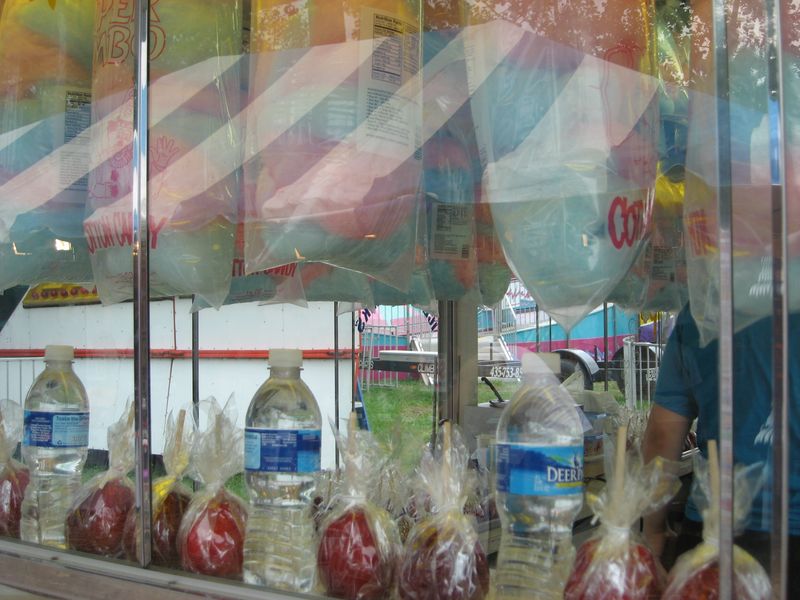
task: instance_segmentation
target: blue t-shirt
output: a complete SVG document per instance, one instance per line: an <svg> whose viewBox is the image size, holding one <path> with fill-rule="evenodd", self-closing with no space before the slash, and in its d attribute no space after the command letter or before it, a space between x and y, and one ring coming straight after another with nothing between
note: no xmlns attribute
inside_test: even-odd
<svg viewBox="0 0 800 600"><path fill-rule="evenodd" d="M735 463L750 464L764 461L766 470L766 482L760 494L755 498L747 525L748 529L767 531L771 529L770 518L773 425L772 410L772 318L765 318L735 334L733 352L734 391L733 406L734 425L733 438ZM663 355L655 395L655 403L691 420L697 418L697 435L699 448L705 455L708 439L719 439L718 376L718 340L700 348L699 332L687 306L679 313ZM789 317L789 371L790 375L789 404L789 435L791 442L789 469L789 525L792 536L800 534L800 465L796 453L800 451L800 363L800 352L797 346L800 335L800 314ZM692 520L700 520L699 512L690 498L685 515Z"/></svg>

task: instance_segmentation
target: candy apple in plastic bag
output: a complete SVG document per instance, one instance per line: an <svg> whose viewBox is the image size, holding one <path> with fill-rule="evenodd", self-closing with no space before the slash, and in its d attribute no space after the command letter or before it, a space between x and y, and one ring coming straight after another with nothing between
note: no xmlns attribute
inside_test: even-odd
<svg viewBox="0 0 800 600"><path fill-rule="evenodd" d="M47 0L9 0L0 4L0 291L15 285L52 281L89 282L92 276L88 251L82 228L87 190L88 154L82 137L89 124L92 52L93 3L68 0L55 3Z"/></svg>
<svg viewBox="0 0 800 600"><path fill-rule="evenodd" d="M346 440L334 427L344 463L344 475L338 495L332 499L330 512L326 515L321 528L317 557L318 575L328 595L349 600L379 600L390 596L394 587L400 543L396 525L386 510L371 502L369 498L382 474L382 460L370 432L358 430L356 413L351 413Z"/></svg>
<svg viewBox="0 0 800 600"><path fill-rule="evenodd" d="M19 538L20 533L21 507L25 491L30 480L29 471L25 466L12 458L13 454L22 435L22 406L8 399L3 399L0 403L0 535Z"/></svg>
<svg viewBox="0 0 800 600"><path fill-rule="evenodd" d="M709 455L708 462L700 456L695 458L693 496L703 518L703 542L679 557L669 575L668 585L663 595L664 600L714 600L719 598L719 474L717 459L716 444L713 440L708 443ZM742 548L733 545L733 597L737 600L766 600L772 597L772 590L769 576L759 562ZM733 495L734 499L733 514L734 532L741 531L746 525L753 500L760 490L764 480L764 463L756 463L748 466L736 465L734 470Z"/></svg>
<svg viewBox="0 0 800 600"><path fill-rule="evenodd" d="M232 398L222 409L213 398L204 402L207 415L206 427L196 435L193 443L190 475L205 487L195 494L185 513L178 533L177 546L182 566L185 570L200 574L237 579L241 579L247 515L246 505L236 496L225 489L225 482L233 475L240 471L243 463L243 431L236 426Z"/></svg>
<svg viewBox="0 0 800 600"><path fill-rule="evenodd" d="M643 515L659 509L668 503L680 487L678 477L669 471L670 467L659 458L643 466L638 452L626 455L626 439L627 427L619 428L616 444L606 443L606 458L613 456L616 460L606 460L607 485L599 495L587 492L587 501L600 525L596 534L580 546L564 594L565 600L648 600L660 598L666 584L666 575L658 560L632 527Z"/></svg>
<svg viewBox="0 0 800 600"><path fill-rule="evenodd" d="M656 82L652 14L646 5L633 7L619 0L602 4L580 1L563 5L553 0L496 3L470 2L473 27L470 77L474 79L472 105L481 154L486 157L482 182L484 200L490 204L494 223L510 266L543 308L568 330L606 297L633 264L646 237L655 180L658 100ZM504 38L517 38L521 41L511 46Z"/></svg>
<svg viewBox="0 0 800 600"><path fill-rule="evenodd" d="M242 0L224 0L200 5L184 0L152 4L150 20L149 228L151 292L155 295L196 294L210 305L219 307L229 293L239 195L238 169L241 164L240 128L232 121L240 102L239 58L241 51ZM133 4L120 0L97 3L92 80L92 132L89 149L94 167L88 178L88 216L83 223L98 291L104 304L132 298L130 254L132 246L131 217L134 55L132 39L134 24Z"/></svg>
<svg viewBox="0 0 800 600"><path fill-rule="evenodd" d="M421 107L419 97L419 0L336 1L318 3L261 0L252 2L250 101L247 128L247 153L252 159L245 166L248 183L247 203L246 270L251 272L295 261L323 262L359 271L405 289L412 273L421 170L420 151ZM388 70L370 66L393 64Z"/></svg>
<svg viewBox="0 0 800 600"><path fill-rule="evenodd" d="M192 443L191 428L185 423L186 411L181 409L176 423L171 412L167 418L163 459L166 475L155 480L152 485L152 527L151 536L153 565L177 568L181 565L177 547L177 537L181 523L192 497L192 491L182 483L182 479L189 465ZM140 528L139 515L136 510L130 510L125 526L125 552L128 559L136 561L137 551L137 543L140 538Z"/></svg>
<svg viewBox="0 0 800 600"><path fill-rule="evenodd" d="M126 474L134 467L134 414L130 401L123 416L108 429L109 469L88 481L79 491L66 517L66 542L70 549L111 557L121 557L124 551L123 542L126 519L135 503L134 486Z"/></svg>
<svg viewBox="0 0 800 600"><path fill-rule="evenodd" d="M489 594L489 570L487 558L479 542L473 518L464 515L464 506L472 487L472 475L468 469L469 453L459 434L452 435L449 422L445 424L437 442L436 457L427 449L424 455L418 473L425 494L430 494L432 513L416 524L408 536L400 569L398 593L401 600L481 600Z"/></svg>

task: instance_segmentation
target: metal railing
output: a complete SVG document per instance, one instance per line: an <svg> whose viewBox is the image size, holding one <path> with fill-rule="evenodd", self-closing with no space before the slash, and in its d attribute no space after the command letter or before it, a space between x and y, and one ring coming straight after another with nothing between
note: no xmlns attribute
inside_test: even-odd
<svg viewBox="0 0 800 600"><path fill-rule="evenodd" d="M4 398L10 399L22 405L26 395L36 377L43 371L44 367L43 357L21 357L19 358L0 358L0 371L3 375L4 384L0 382L0 389L4 389Z"/></svg>
<svg viewBox="0 0 800 600"><path fill-rule="evenodd" d="M387 387L397 387L399 383L399 377L397 372L373 369L373 361L378 359L381 350L398 350L407 348L407 343L401 343L407 340L405 336L401 338L398 334L398 327L383 325L367 325L364 329L361 339L360 370L362 390L368 392L372 386Z"/></svg>
<svg viewBox="0 0 800 600"><path fill-rule="evenodd" d="M623 339L623 381L626 405L627 409L647 411L653 402L660 364L662 351L662 345L646 342L637 342L635 336L629 336Z"/></svg>

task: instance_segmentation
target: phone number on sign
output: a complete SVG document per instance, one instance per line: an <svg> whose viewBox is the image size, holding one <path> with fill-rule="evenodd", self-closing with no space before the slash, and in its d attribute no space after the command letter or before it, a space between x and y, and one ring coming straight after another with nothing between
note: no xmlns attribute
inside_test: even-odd
<svg viewBox="0 0 800 600"><path fill-rule="evenodd" d="M489 376L492 378L509 379L515 379L521 377L521 368L518 366L502 366L498 365L491 368Z"/></svg>

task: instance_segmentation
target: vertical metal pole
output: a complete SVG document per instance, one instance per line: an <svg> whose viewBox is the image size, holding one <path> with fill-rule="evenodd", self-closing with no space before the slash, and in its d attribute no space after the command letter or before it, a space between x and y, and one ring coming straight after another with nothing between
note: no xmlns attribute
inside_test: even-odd
<svg viewBox="0 0 800 600"><path fill-rule="evenodd" d="M200 399L199 376L199 311L194 311L191 316L191 364L192 386L192 414L193 424L195 431L199 429L199 409ZM192 485L194 491L197 491L201 484L193 480Z"/></svg>
<svg viewBox="0 0 800 600"><path fill-rule="evenodd" d="M539 311L538 302L535 306L535 315L536 337L536 353L540 352L540 328Z"/></svg>
<svg viewBox="0 0 800 600"><path fill-rule="evenodd" d="M788 268L790 259L787 246L788 201L786 193L784 168L787 162L785 138L784 101L783 93L782 36L780 5L773 0L767 0L765 5L767 26L768 55L768 81L771 101L776 102L778 107L778 140L771 140L770 153L772 158L772 144L778 144L776 171L777 179L772 181L771 191L772 207L772 242L773 365L772 407L773 415L773 463L771 555L771 578L774 598L786 598L788 579L788 559L789 465L791 445L789 434L789 372L788 365L789 343L789 300L787 296L790 290Z"/></svg>
<svg viewBox="0 0 800 600"><path fill-rule="evenodd" d="M733 532L732 526L733 488L733 319L733 288L732 195L730 121L730 97L728 59L726 0L713 0L713 22L712 26L714 47L716 115L718 152L717 159L718 226L719 246L719 301L720 305L719 334L719 441L720 453L720 492L719 507L720 523L719 540L720 598L731 598L733 570L732 558Z"/></svg>
<svg viewBox="0 0 800 600"><path fill-rule="evenodd" d="M192 339L191 356L192 384L192 414L195 427L199 427L199 401L200 397L199 380L199 311L192 313L191 322L192 329L191 334Z"/></svg>
<svg viewBox="0 0 800 600"><path fill-rule="evenodd" d="M148 567L151 561L151 446L150 364L149 279L149 223L148 180L148 72L149 66L148 43L150 0L134 0L134 52L135 86L133 114L132 167L133 282L134 368L134 392L136 411L135 423L136 431L136 479L141 538L142 543L138 551L138 559L141 566Z"/></svg>
<svg viewBox="0 0 800 600"><path fill-rule="evenodd" d="M333 302L333 317L334 353L334 417L337 429L340 427L340 406L339 383L339 342L338 319L338 302ZM337 441L335 451L335 463L338 470L340 460L338 443Z"/></svg>
<svg viewBox="0 0 800 600"><path fill-rule="evenodd" d="M608 392L609 388L609 382L608 384L609 374L608 337L608 302L603 302L603 332L604 378L604 391Z"/></svg>
<svg viewBox="0 0 800 600"><path fill-rule="evenodd" d="M442 419L456 419L455 410L455 398L457 394L458 376L458 365L456 351L456 331L457 326L456 305L454 301L439 301L439 321L438 362L436 387L437 407L437 422Z"/></svg>
<svg viewBox="0 0 800 600"><path fill-rule="evenodd" d="M356 339L355 332L355 328L352 324L352 318L351 321L351 376L351 407L355 405L357 391L356 368L356 360L355 343Z"/></svg>

